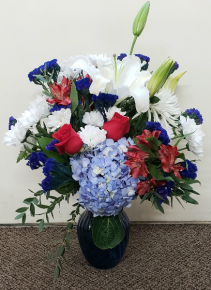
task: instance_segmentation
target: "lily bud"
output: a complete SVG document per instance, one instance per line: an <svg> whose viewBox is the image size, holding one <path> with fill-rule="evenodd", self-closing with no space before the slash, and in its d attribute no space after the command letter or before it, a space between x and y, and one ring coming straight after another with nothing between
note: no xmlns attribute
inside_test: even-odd
<svg viewBox="0 0 211 290"><path fill-rule="evenodd" d="M159 68L154 72L147 85L147 87L149 91L150 97L154 96L156 92L160 89L166 80L169 74L169 73L173 67L175 62L169 58L167 58L167 60L163 62Z"/></svg>
<svg viewBox="0 0 211 290"><path fill-rule="evenodd" d="M174 90L175 91L177 84L180 79L186 72L186 71L183 72L178 74L174 77L170 76L166 82L164 86L165 88L169 88L173 94Z"/></svg>
<svg viewBox="0 0 211 290"><path fill-rule="evenodd" d="M142 32L145 26L147 20L148 12L149 14L150 3L148 0L142 7L138 13L134 21L133 26L133 35L139 37Z"/></svg>

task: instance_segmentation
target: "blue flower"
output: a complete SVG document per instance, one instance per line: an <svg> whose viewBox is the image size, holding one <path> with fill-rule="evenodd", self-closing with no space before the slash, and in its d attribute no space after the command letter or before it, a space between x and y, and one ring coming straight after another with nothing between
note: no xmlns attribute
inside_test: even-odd
<svg viewBox="0 0 211 290"><path fill-rule="evenodd" d="M96 109L100 112L104 119L104 123L105 121L106 123L107 119L105 111L106 110L107 112L109 108L114 106L118 97L117 95L102 93L101 92L98 96L94 95L92 95L92 101L94 102L95 106Z"/></svg>
<svg viewBox="0 0 211 290"><path fill-rule="evenodd" d="M162 128L160 123L158 122L148 122L150 121L146 122L146 129L152 132L155 130L161 131L161 132L158 139L159 140L165 145L168 145L170 143L170 139L169 138L166 130Z"/></svg>
<svg viewBox="0 0 211 290"><path fill-rule="evenodd" d="M167 181L165 185L161 186L162 185L158 186L157 190L156 188L157 193L164 199L159 199L159 203L162 204L163 201L167 199L168 196L171 192L173 186L174 188L174 182L172 181Z"/></svg>
<svg viewBox="0 0 211 290"><path fill-rule="evenodd" d="M197 109L193 108L194 109L187 109L183 114L183 116L187 117L188 116L190 117L188 118L194 119L197 125L199 125L203 123L203 118L201 114Z"/></svg>
<svg viewBox="0 0 211 290"><path fill-rule="evenodd" d="M71 103L68 105L67 106L58 104L56 103L50 110L51 113L55 111L59 111L63 108L66 109L71 107L73 105Z"/></svg>
<svg viewBox="0 0 211 290"><path fill-rule="evenodd" d="M196 179L197 175L196 173L198 170L196 164L193 163L187 159L186 158L186 162L181 162L181 166L185 168L187 168L182 171L180 171L180 175L183 177L188 177L190 179ZM186 164L187 162L187 166Z"/></svg>
<svg viewBox="0 0 211 290"><path fill-rule="evenodd" d="M51 182L53 178L51 175L48 175L42 182L41 184L44 192L45 194L46 192L51 190Z"/></svg>
<svg viewBox="0 0 211 290"><path fill-rule="evenodd" d="M45 157L44 153L40 152L32 152L29 157L28 160L27 164L26 164L28 167L29 165L32 170L37 169L40 167L44 166L46 161L46 157Z"/></svg>
<svg viewBox="0 0 211 290"><path fill-rule="evenodd" d="M53 139L50 143L46 145L45 149L49 151L53 151L58 152L55 146L54 145L58 143L59 143L59 141L55 139Z"/></svg>
<svg viewBox="0 0 211 290"><path fill-rule="evenodd" d="M151 59L147 56L140 54L136 54L134 55L140 58L140 60L145 61L148 63L150 60Z"/></svg>
<svg viewBox="0 0 211 290"><path fill-rule="evenodd" d="M117 58L117 60L121 60L121 62L123 58L127 57L127 54L123 53L121 53Z"/></svg>
<svg viewBox="0 0 211 290"><path fill-rule="evenodd" d="M41 75L43 74L42 70L43 72L45 68L45 65L47 70L49 73L52 73L53 69L55 71L54 74L53 78L55 82L56 75L57 77L57 72L60 71L60 67L57 63L57 59L53 59L53 60L45 62L45 63L37 68L36 67L33 71L29 72L28 77L30 81L30 82L35 80L35 75Z"/></svg>
<svg viewBox="0 0 211 290"><path fill-rule="evenodd" d="M84 78L75 82L76 88L77 90L81 90L81 91L85 88L89 89L88 88L90 87L91 83L90 79L88 78Z"/></svg>
<svg viewBox="0 0 211 290"><path fill-rule="evenodd" d="M55 159L51 158L47 159L47 160L43 169L43 172L45 176L48 176L53 169L55 164Z"/></svg>
<svg viewBox="0 0 211 290"><path fill-rule="evenodd" d="M14 126L17 122L17 121L12 115L9 119L9 127L8 125L9 130L11 130L11 126Z"/></svg>
<svg viewBox="0 0 211 290"><path fill-rule="evenodd" d="M176 71L179 67L179 65L176 61L174 64L174 68Z"/></svg>
<svg viewBox="0 0 211 290"><path fill-rule="evenodd" d="M129 143L134 144L134 142L130 139L122 138L116 142L110 139L107 139L95 147L91 153L85 151L79 155L79 154L70 159L70 163L72 167L73 179L79 182L80 187L79 192L79 203L90 211L96 216L104 216L117 215L120 210L124 207L129 207L131 201L135 196L136 186L139 181L139 178L133 178L130 174L130 169L124 164L127 159L125 153L128 149Z"/></svg>

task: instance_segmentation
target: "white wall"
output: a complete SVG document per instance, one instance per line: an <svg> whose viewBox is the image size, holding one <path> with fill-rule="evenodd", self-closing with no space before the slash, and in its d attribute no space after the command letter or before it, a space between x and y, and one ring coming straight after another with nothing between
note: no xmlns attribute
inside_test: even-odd
<svg viewBox="0 0 211 290"><path fill-rule="evenodd" d="M67 0L9 0L5 1L1 0L0 19L0 65L1 121L0 126L2 140L8 125L8 118L12 115L17 118L28 106L29 101L34 99L41 89L28 81L27 74L34 68L53 58L57 58L59 62L66 60L72 55L89 53L96 54L105 52L109 55L129 52L133 37L132 32L132 25L134 18L145 1L135 0L106 0L75 1ZM154 70L169 56L178 61L181 71L187 70L187 73L180 82L177 92L183 110L194 107L201 111L205 121L203 128L206 134L204 141L204 158L198 164L199 171L198 178L202 181L202 186L196 185L195 189L202 194L197 198L199 205L195 206L186 203L184 211L176 200L173 208L165 206L165 215L153 209L148 201L141 205L139 200L133 203L133 207L127 210L131 221L211 221L211 209L210 170L211 156L210 152L211 144L210 130L211 86L211 42L210 35L211 19L210 15L211 1L203 0L151 0L151 8L146 27L142 35L137 42L134 52L151 56L150 70ZM31 171L24 161L16 165L16 161L19 149L14 147L9 148L2 144L0 150L1 155L0 210L0 223L14 223L15 210L23 205L22 200L30 196L29 188L35 191L39 189L38 183L43 179L42 171ZM71 207L64 203L61 207L61 212L55 212L56 222L62 222L68 220ZM27 222L33 222L36 220L28 215Z"/></svg>

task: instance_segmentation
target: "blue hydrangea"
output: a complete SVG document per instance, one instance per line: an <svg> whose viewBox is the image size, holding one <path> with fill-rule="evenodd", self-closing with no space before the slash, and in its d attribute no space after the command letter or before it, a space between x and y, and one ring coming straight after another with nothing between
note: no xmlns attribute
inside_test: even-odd
<svg viewBox="0 0 211 290"><path fill-rule="evenodd" d="M67 106L58 104L56 103L50 110L51 113L55 111L60 111L63 107L64 109L71 108L72 104L71 103L68 105Z"/></svg>
<svg viewBox="0 0 211 290"><path fill-rule="evenodd" d="M186 117L189 116L189 118L194 119L197 125L199 125L203 123L203 118L201 114L197 109L193 108L192 109L188 109L182 114Z"/></svg>
<svg viewBox="0 0 211 290"><path fill-rule="evenodd" d="M11 130L11 126L14 126L17 122L17 121L12 115L9 119L9 124L8 129Z"/></svg>
<svg viewBox="0 0 211 290"><path fill-rule="evenodd" d="M156 188L157 193L164 199L159 199L159 203L162 204L163 201L167 199L168 196L171 192L173 186L174 188L174 182L172 181L167 181L165 185L161 186L162 185L158 186L157 190Z"/></svg>
<svg viewBox="0 0 211 290"><path fill-rule="evenodd" d="M113 106L118 98L118 96L117 95L102 93L101 92L98 96L94 95L92 95L92 101L94 102L95 106L96 109L100 112L104 119L104 122L108 121L107 120L105 109L107 112L109 108Z"/></svg>
<svg viewBox="0 0 211 290"><path fill-rule="evenodd" d="M30 82L35 80L35 75L40 75L44 74L41 72L44 71L46 65L46 67L48 72L51 73L54 69L55 71L55 73L60 70L60 66L57 63L57 59L53 59L53 60L45 62L45 63L37 68L36 67L33 71L29 72L28 77L30 81ZM54 80L54 75L53 78Z"/></svg>
<svg viewBox="0 0 211 290"><path fill-rule="evenodd" d="M37 169L40 167L44 166L46 161L46 157L45 157L44 153L40 152L32 152L29 157L28 160L27 164L26 164L28 167L29 165L32 170Z"/></svg>
<svg viewBox="0 0 211 290"><path fill-rule="evenodd" d="M91 83L90 79L88 78L84 78L75 82L76 88L78 90L83 90L85 88L89 89L88 88L90 87Z"/></svg>
<svg viewBox="0 0 211 290"><path fill-rule="evenodd" d="M158 139L159 140L163 143L161 144L168 145L170 143L170 139L169 138L166 130L162 128L161 124L158 122L148 122L150 121L146 122L146 129L152 132L155 130L161 131L161 132Z"/></svg>
<svg viewBox="0 0 211 290"><path fill-rule="evenodd" d="M80 187L79 192L79 203L90 211L96 216L104 216L117 215L123 207L129 207L131 200L135 197L136 186L140 179L131 177L129 167L123 163L128 159L124 153L128 151L129 142L134 145L134 142L130 139L124 137L116 142L110 139L107 139L103 142L97 145L91 153L85 151L79 155L79 154L70 159L70 163L72 167L73 179L79 182Z"/></svg>
<svg viewBox="0 0 211 290"><path fill-rule="evenodd" d="M49 151L53 151L58 152L56 147L54 145L60 142L56 139L53 139L50 143L46 145L45 149Z"/></svg>
<svg viewBox="0 0 211 290"><path fill-rule="evenodd" d="M180 175L183 177L188 177L190 179L196 179L197 175L196 173L198 170L196 164L193 163L187 159L186 158L186 162L181 162L181 166L185 168L187 168L182 171L180 171Z"/></svg>

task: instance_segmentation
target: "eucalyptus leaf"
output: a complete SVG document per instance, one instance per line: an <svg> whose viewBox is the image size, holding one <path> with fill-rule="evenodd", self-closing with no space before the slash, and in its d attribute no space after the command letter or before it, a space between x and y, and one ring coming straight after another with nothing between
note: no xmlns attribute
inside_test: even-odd
<svg viewBox="0 0 211 290"><path fill-rule="evenodd" d="M39 232L41 232L43 230L44 226L44 219L42 219L39 224Z"/></svg>

